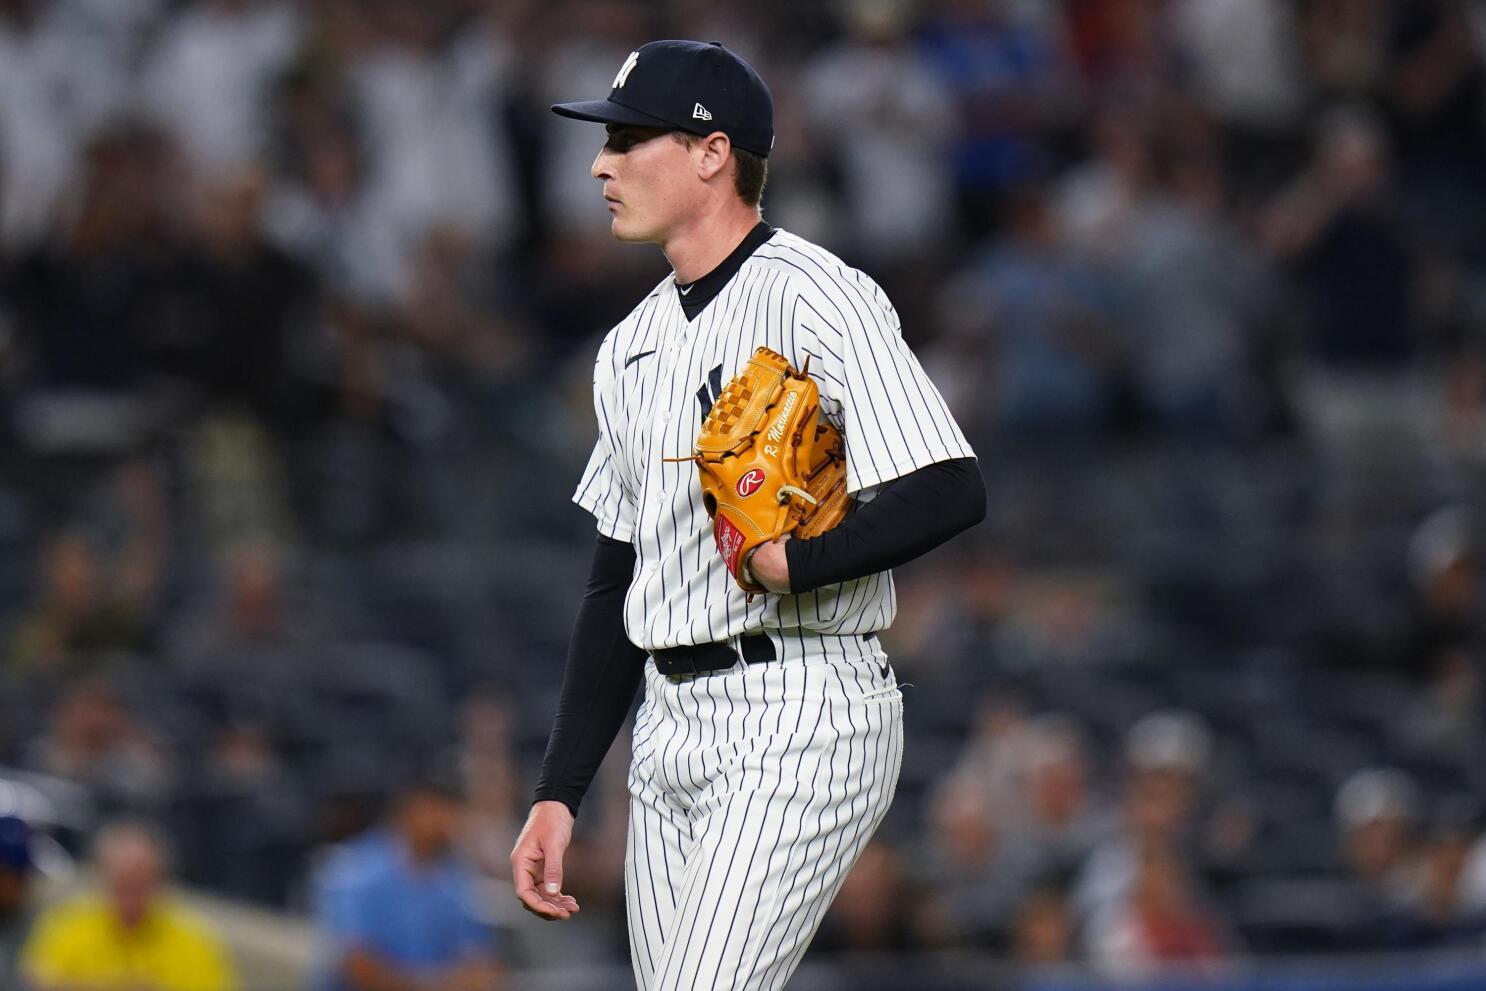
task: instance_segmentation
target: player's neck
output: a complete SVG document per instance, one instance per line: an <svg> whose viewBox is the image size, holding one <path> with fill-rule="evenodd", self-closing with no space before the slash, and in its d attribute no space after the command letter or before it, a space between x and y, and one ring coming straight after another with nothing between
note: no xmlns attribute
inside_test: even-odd
<svg viewBox="0 0 1486 991"><path fill-rule="evenodd" d="M683 285L694 282L711 272L731 254L761 219L757 209L734 200L715 212L703 213L692 223L662 244L662 249L675 274L676 281Z"/></svg>

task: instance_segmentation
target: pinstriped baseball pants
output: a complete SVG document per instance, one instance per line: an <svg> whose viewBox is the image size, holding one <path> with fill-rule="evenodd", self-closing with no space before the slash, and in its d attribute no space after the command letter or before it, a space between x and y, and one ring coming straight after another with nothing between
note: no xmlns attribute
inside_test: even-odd
<svg viewBox="0 0 1486 991"><path fill-rule="evenodd" d="M838 890L891 804L901 766L903 742L902 695L876 639L771 633L779 660L698 676L667 678L647 664L645 696L637 718L629 778L630 814L625 880L631 958L640 991L760 991L782 987L792 974Z"/></svg>

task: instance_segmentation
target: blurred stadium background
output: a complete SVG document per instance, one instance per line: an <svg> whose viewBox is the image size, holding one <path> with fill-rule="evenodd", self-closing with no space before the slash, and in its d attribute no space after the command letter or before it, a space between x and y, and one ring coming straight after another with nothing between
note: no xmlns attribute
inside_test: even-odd
<svg viewBox="0 0 1486 991"><path fill-rule="evenodd" d="M1486 987L1486 778L1480 562L1486 399L1486 3L1463 0L670 0L0 0L0 809L30 823L29 855L0 858L0 874L30 877L32 907L0 913L0 969L41 900L89 883L90 840L120 815L153 823L168 840L178 890L224 939L242 989L318 988L330 953L324 872L378 824L409 760L456 754L469 784L457 855L489 880L477 920L492 929L507 988L632 988L622 923L623 741L583 813L566 875L585 912L563 927L524 917L509 894L506 858L530 799L590 548L591 521L567 501L593 437L588 375L598 336L667 271L657 250L614 245L589 168L597 132L550 116L547 103L604 91L628 51L652 37L721 38L761 68L779 107L765 218L833 249L880 280L980 454L991 497L987 524L899 574L900 616L884 640L906 682L910 742L896 804L791 986L796 989L1273 988L1458 989Z"/></svg>

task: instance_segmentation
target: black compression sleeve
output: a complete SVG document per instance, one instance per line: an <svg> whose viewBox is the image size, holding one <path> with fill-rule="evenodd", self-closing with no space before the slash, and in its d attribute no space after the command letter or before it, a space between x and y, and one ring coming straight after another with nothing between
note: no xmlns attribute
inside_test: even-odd
<svg viewBox="0 0 1486 991"><path fill-rule="evenodd" d="M644 667L647 653L629 641L623 626L623 601L633 575L636 556L633 545L599 535L590 575L571 639L557 711L535 794L535 801L556 800L564 803L576 815L580 802L630 710Z"/></svg>
<svg viewBox="0 0 1486 991"><path fill-rule="evenodd" d="M985 484L974 457L937 462L884 484L870 502L861 503L837 527L813 539L787 541L785 548L792 592L803 592L869 575L901 565L916 558L985 518Z"/></svg>

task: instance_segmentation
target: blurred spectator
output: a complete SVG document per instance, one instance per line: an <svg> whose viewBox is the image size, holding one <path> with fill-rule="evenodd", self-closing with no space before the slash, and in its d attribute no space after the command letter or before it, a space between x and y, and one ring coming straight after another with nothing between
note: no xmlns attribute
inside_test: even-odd
<svg viewBox="0 0 1486 991"><path fill-rule="evenodd" d="M116 596L87 534L74 528L54 535L43 548L41 572L44 583L40 600L18 618L11 635L11 655L16 661L37 671L60 670L82 658L116 652L136 652L147 644L148 629L138 601L131 601L130 590Z"/></svg>
<svg viewBox="0 0 1486 991"><path fill-rule="evenodd" d="M1297 10L1282 0L1181 0L1173 5L1172 26L1193 77L1193 83L1204 104L1214 111L1234 136L1271 145L1296 128L1310 94L1301 58ZM1246 155L1235 160L1239 174L1251 179L1254 168L1263 169L1264 163Z"/></svg>
<svg viewBox="0 0 1486 991"><path fill-rule="evenodd" d="M1226 197L1213 134L1200 118L1175 128L1182 137L1165 162L1167 190L1136 225L1114 271L1128 297L1134 371L1142 409L1162 432L1188 438L1251 441L1266 424L1267 384L1259 380L1261 347L1277 312L1277 292L1261 254L1242 238L1223 212Z"/></svg>
<svg viewBox="0 0 1486 991"><path fill-rule="evenodd" d="M1126 765L1122 797L1122 819L1119 829L1099 844L1083 864L1073 890L1073 903L1082 920L1105 917L1129 904L1146 868L1149 850L1158 852L1150 858L1154 899L1170 896L1171 865L1159 858L1200 844L1194 835L1200 791L1211 754L1211 736L1205 725L1190 713L1161 711L1142 718L1127 734L1124 751Z"/></svg>
<svg viewBox="0 0 1486 991"><path fill-rule="evenodd" d="M1291 267L1304 290L1309 313L1308 342L1310 351L1323 369L1378 370L1398 367L1417 353L1420 328L1417 321L1414 249L1389 190L1391 157L1388 137L1378 118L1360 107L1348 107L1332 110L1321 120L1311 161L1306 171L1271 203L1260 218L1260 234L1277 257Z"/></svg>
<svg viewBox="0 0 1486 991"><path fill-rule="evenodd" d="M1481 46L1471 35L1469 7L1476 6L1462 0L1417 0L1390 5L1386 36L1388 60L1384 97L1397 149L1401 198L1419 222L1428 226L1431 242L1478 254L1486 244L1478 225L1468 220L1486 206L1486 192L1480 181L1486 160L1486 67Z"/></svg>
<svg viewBox="0 0 1486 991"><path fill-rule="evenodd" d="M160 473L146 460L134 459L103 467L104 477L96 487L86 482L95 472L90 468L82 479L64 472L46 488L56 487L57 506L77 505L78 520L47 535L41 543L37 599L15 617L9 635L11 656L24 669L56 673L106 654L138 652L150 645L166 559L169 519Z"/></svg>
<svg viewBox="0 0 1486 991"><path fill-rule="evenodd" d="M1405 898L1403 915L1394 922L1386 939L1391 947L1410 949L1466 948L1476 946L1486 928L1486 909L1472 901L1467 870L1475 836L1474 823L1478 806L1473 798L1458 796L1455 804L1473 813L1464 817L1455 809L1445 808L1431 826L1421 846L1420 865L1416 886Z"/></svg>
<svg viewBox="0 0 1486 991"><path fill-rule="evenodd" d="M81 783L105 812L159 813L168 802L176 779L168 756L126 706L113 684L100 677L91 677L67 684L53 707L50 722L44 734L25 745L21 760L28 769Z"/></svg>
<svg viewBox="0 0 1486 991"><path fill-rule="evenodd" d="M963 422L986 444L1065 431L1099 433L1112 424L1126 344L1110 317L1113 288L1096 272L1072 256L1042 187L1029 184L1007 194L1005 236L954 275L942 294L942 318L958 361L946 370L966 416Z"/></svg>
<svg viewBox="0 0 1486 991"><path fill-rule="evenodd" d="M943 0L920 32L922 47L948 88L958 127L949 155L958 193L957 208L966 235L979 236L993 229L997 196L1002 188L1039 174L1047 165L1046 134L1062 124L1070 105L1070 81L1062 61L1060 39L1043 36L1038 24L1020 21L1004 0Z"/></svg>
<svg viewBox="0 0 1486 991"><path fill-rule="evenodd" d="M471 233L454 225L440 225L430 230L414 256L403 314L409 338L432 356L452 363L454 367L487 378L493 384L513 379L522 369L531 350L529 333L514 316L513 300L508 299L509 288L495 282L500 267L488 248L477 243Z"/></svg>
<svg viewBox="0 0 1486 991"><path fill-rule="evenodd" d="M285 761L266 725L249 714L229 712L209 743L209 749L191 769L175 800L175 818L180 824L181 873L191 882L230 896L270 906L285 907L300 892L311 834L309 810L304 787Z"/></svg>
<svg viewBox="0 0 1486 991"><path fill-rule="evenodd" d="M249 651L299 646L314 641L319 626L313 604L301 595L292 595L286 587L282 551L266 541L244 540L229 548L205 602L183 612L182 616L166 634L167 653L187 666L225 659Z"/></svg>
<svg viewBox="0 0 1486 991"><path fill-rule="evenodd" d="M190 345L191 309L186 303L189 284L180 247L177 212L181 181L171 145L159 131L122 121L92 135L80 160L81 179L44 244L18 260L15 282L16 336L25 374L22 385L33 391L32 402L67 399L78 393L113 400L118 409L87 425L100 436L92 446L117 450L139 441L148 422L143 411L124 404L161 390L158 373L171 368L174 348ZM52 439L47 406L28 414L23 410L20 428L33 447L47 449L72 438Z"/></svg>
<svg viewBox="0 0 1486 991"><path fill-rule="evenodd" d="M1155 148L1160 126L1151 97L1123 91L1098 103L1091 111L1087 129L1090 146L1090 156L1064 171L1057 180L1053 201L1058 229L1078 255L1106 265L1116 262L1121 251L1135 242L1138 219L1150 208L1158 178Z"/></svg>
<svg viewBox="0 0 1486 991"><path fill-rule="evenodd" d="M220 172L202 184L196 202L194 247L189 268L194 315L189 342L182 341L173 349L185 372L210 407L243 408L268 428L292 437L314 410L308 398L304 373L295 360L311 350L319 316L315 287L307 270L262 236L261 217L266 175L254 168Z"/></svg>
<svg viewBox="0 0 1486 991"><path fill-rule="evenodd" d="M1093 114L1094 154L1060 180L1056 201L1057 219L1075 255L1103 276L1107 286L1098 308L1121 331L1113 353L1125 355L1139 407L1163 433L1207 439L1250 438L1262 424L1261 385L1256 379L1259 330L1272 318L1273 292L1261 256L1243 239L1224 212L1226 197L1215 134L1203 113L1175 96L1126 93L1123 100L1111 96Z"/></svg>
<svg viewBox="0 0 1486 991"><path fill-rule="evenodd" d="M1064 14L1070 52L1088 91L1097 92L1111 86L1151 87L1172 71L1173 52L1166 43L1167 20L1158 14L1160 5L1149 0L1068 0Z"/></svg>
<svg viewBox="0 0 1486 991"><path fill-rule="evenodd" d="M97 25L68 14L67 5L49 0L6 0L0 4L0 90L6 97L0 104L0 251L22 252L35 246L51 228L56 209L79 170L79 150L90 134L108 118L123 111L129 92L129 70L134 51ZM146 9L154 0L135 0L136 16L143 23L153 13ZM127 13L117 19L127 25L130 19ZM130 3L114 3L113 8L128 8Z"/></svg>
<svg viewBox="0 0 1486 991"><path fill-rule="evenodd" d="M951 191L944 153L955 123L950 94L908 36L910 8L904 0L870 0L843 4L849 35L835 46L812 56L801 84L803 104L824 153L841 177L848 221L841 235L850 255L869 265L887 267L939 254L950 234Z"/></svg>
<svg viewBox="0 0 1486 991"><path fill-rule="evenodd" d="M989 812L1015 807L1020 800L1019 753L1016 743L1030 718L1025 701L1012 692L987 691L979 698L970 714L963 749L945 777L946 782L954 781L986 804Z"/></svg>
<svg viewBox="0 0 1486 991"><path fill-rule="evenodd" d="M1175 850L1156 841L1139 852L1135 877L1124 901L1110 906L1090 920L1087 938L1091 960L1104 971L1128 977L1148 974L1165 967L1179 966L1188 970L1211 970L1229 950L1225 926L1196 893L1196 877Z"/></svg>
<svg viewBox="0 0 1486 991"><path fill-rule="evenodd" d="M1380 85L1386 60L1387 21L1391 4L1388 0L1315 0L1300 7L1303 46L1309 73L1325 96L1331 99L1350 100L1375 92Z"/></svg>
<svg viewBox="0 0 1486 991"><path fill-rule="evenodd" d="M370 991L399 986L426 986L457 989L489 989L499 985L501 971L474 873L454 847L465 808L463 787L456 769L440 766L422 771L397 791L389 825L338 848L321 868L316 884L316 917L328 942L321 987L338 991Z"/></svg>
<svg viewBox="0 0 1486 991"><path fill-rule="evenodd" d="M1234 219L1245 221L1255 207L1289 179L1303 162L1307 147L1301 136L1303 120L1314 99L1314 86L1304 63L1301 39L1302 6L1281 0L1180 0L1171 7L1171 39L1179 54L1181 84L1212 114L1220 130L1223 176L1231 193Z"/></svg>
<svg viewBox="0 0 1486 991"><path fill-rule="evenodd" d="M1472 841L1460 869L1459 888L1458 895L1460 907L1473 916L1486 918L1486 832L1477 831L1476 836Z"/></svg>
<svg viewBox="0 0 1486 991"><path fill-rule="evenodd" d="M409 0L380 0L369 9L375 29L374 43L351 69L351 85L366 144L367 186L377 210L396 230L403 261L397 296L407 292L414 255L429 230L440 224L483 236L499 247L509 243L516 221L514 168L503 113L515 53L502 33L474 24L449 39L446 6Z"/></svg>
<svg viewBox="0 0 1486 991"><path fill-rule="evenodd" d="M1412 753L1437 757L1460 766L1466 766L1476 752L1478 732L1482 724L1483 704L1480 663L1476 654L1464 649L1445 649L1434 657L1426 682L1412 701L1401 713L1396 728L1400 740L1410 747Z"/></svg>
<svg viewBox="0 0 1486 991"><path fill-rule="evenodd" d="M1044 715L1025 719L1004 701L992 698L983 705L977 733L952 772L936 783L930 803L929 883L924 887L928 901L922 922L932 942L952 938L1000 941L1012 930L1015 914L1032 891L1051 882L1064 883L1113 826L1089 788L1087 758L1081 727L1066 715Z"/></svg>
<svg viewBox="0 0 1486 991"><path fill-rule="evenodd" d="M20 987L20 955L35 922L35 906L32 901L31 888L34 863L30 848L30 828L26 821L13 815L0 815L0 988L8 990Z"/></svg>
<svg viewBox="0 0 1486 991"><path fill-rule="evenodd" d="M1009 879L997 870L1001 839L984 783L962 773L945 776L935 784L927 810L929 832L924 853L926 902L918 927L929 945L993 943L1009 916L1020 890L1020 879Z"/></svg>
<svg viewBox="0 0 1486 991"><path fill-rule="evenodd" d="M1071 909L1065 893L1057 887L1043 886L1032 891L1017 908L1012 928L1011 957L1022 967L1046 967L1070 964L1075 959L1074 926Z"/></svg>
<svg viewBox="0 0 1486 991"><path fill-rule="evenodd" d="M96 838L95 859L102 892L84 895L50 909L40 918L24 951L22 966L29 985L40 991L58 991L84 987L101 991L136 991L142 987L162 991L229 991L239 985L235 969L223 944L208 924L174 901L163 889L167 878L167 854L159 837L149 828L128 822L105 825Z"/></svg>
<svg viewBox="0 0 1486 991"><path fill-rule="evenodd" d="M1448 653L1472 650L1482 645L1480 564L1472 533L1470 515L1464 506L1452 506L1436 511L1420 523L1413 534L1408 547L1406 566L1409 593L1407 625L1393 666L1400 673L1417 681L1431 678Z"/></svg>
<svg viewBox="0 0 1486 991"><path fill-rule="evenodd" d="M1352 775L1336 793L1335 817L1340 833L1344 859L1365 912L1377 920L1395 914L1417 888L1421 869L1414 837L1419 811L1418 787L1408 775L1394 768L1367 768Z"/></svg>
<svg viewBox="0 0 1486 991"><path fill-rule="evenodd" d="M265 150L270 125L267 118L269 88L294 54L302 36L298 4L278 0L192 0L181 14L171 19L154 47L141 79L142 100L159 124L171 129L195 165L206 173L242 168L258 160Z"/></svg>
<svg viewBox="0 0 1486 991"><path fill-rule="evenodd" d="M407 286L406 253L394 218L384 211L367 186L368 152L360 145L351 112L343 106L339 79L305 71L288 78L283 115L287 120L283 167L265 196L263 222L267 236L314 269L326 290L364 308L387 308Z"/></svg>
<svg viewBox="0 0 1486 991"><path fill-rule="evenodd" d="M1077 722L1066 715L1041 715L1020 728L1010 742L1014 749L1018 790L1014 802L1002 808L997 817L1004 825L1004 869L1027 878L1069 878L1084 859L1113 828L1113 817L1101 807L1089 781L1091 770L1084 735Z"/></svg>

